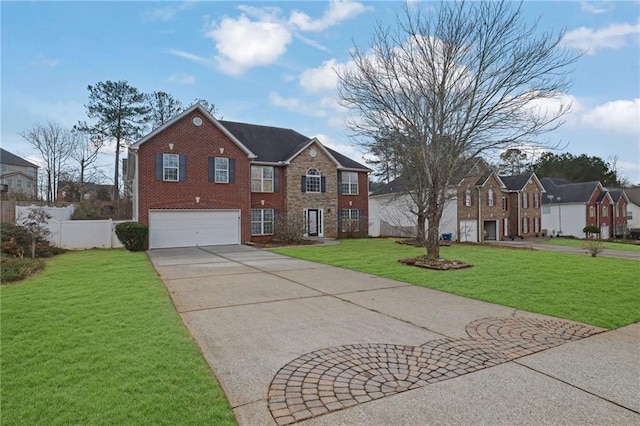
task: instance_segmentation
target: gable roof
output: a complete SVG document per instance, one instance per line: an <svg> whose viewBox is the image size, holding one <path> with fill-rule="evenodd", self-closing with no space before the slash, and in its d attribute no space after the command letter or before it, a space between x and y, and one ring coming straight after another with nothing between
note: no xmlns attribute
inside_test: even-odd
<svg viewBox="0 0 640 426"><path fill-rule="evenodd" d="M627 204L630 200L627 194L626 193L627 190L619 189L609 189L609 193L613 201L613 202L617 204L623 197L627 202Z"/></svg>
<svg viewBox="0 0 640 426"><path fill-rule="evenodd" d="M587 203L595 190L600 186L600 182L596 181L578 183L558 184L555 183L554 179L548 178L544 178L539 180L547 193L547 197L543 197L543 204L557 204L558 197L560 197L562 203Z"/></svg>
<svg viewBox="0 0 640 426"><path fill-rule="evenodd" d="M638 188L626 188L623 190L629 202L634 204L638 206L640 206L640 187L636 187Z"/></svg>
<svg viewBox="0 0 640 426"><path fill-rule="evenodd" d="M38 168L38 166L10 152L0 148L0 163L4 164L8 164L26 167L31 167Z"/></svg>
<svg viewBox="0 0 640 426"><path fill-rule="evenodd" d="M534 172L524 173L524 174L504 176L500 176L500 178L506 186L507 191L519 191L523 190L529 181L533 180L541 187L544 193L545 188L537 177Z"/></svg>

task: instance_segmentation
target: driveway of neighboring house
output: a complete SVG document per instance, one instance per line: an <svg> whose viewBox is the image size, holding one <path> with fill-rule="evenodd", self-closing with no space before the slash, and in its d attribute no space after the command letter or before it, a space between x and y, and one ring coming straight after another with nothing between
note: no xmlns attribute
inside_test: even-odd
<svg viewBox="0 0 640 426"><path fill-rule="evenodd" d="M574 424L640 424L640 323L610 331L470 299L362 273L296 259L242 245L152 250L148 253L178 311L221 384L241 425L279 425L297 423L308 425L519 424L565 423Z"/></svg>

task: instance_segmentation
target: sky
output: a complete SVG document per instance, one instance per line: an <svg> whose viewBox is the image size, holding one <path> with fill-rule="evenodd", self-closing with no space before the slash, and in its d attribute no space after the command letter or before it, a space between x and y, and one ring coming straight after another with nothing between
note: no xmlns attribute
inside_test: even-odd
<svg viewBox="0 0 640 426"><path fill-rule="evenodd" d="M165 91L188 105L197 97L216 105L218 119L289 128L313 138L360 162L371 157L359 147L345 125L346 110L336 102L337 82L335 71L349 66L352 46L367 49L376 25L393 26L403 7L400 1L340 1L168 2L95 2L85 1L61 2L1 1L1 144L4 149L38 163L38 153L18 134L41 122L54 121L69 127L86 118L87 86L109 80L124 80L142 92ZM563 42L567 48L585 51L571 75L574 84L560 97L573 105L562 127L544 136L549 142L560 144L565 152L597 156L616 165L618 172L633 184L640 184L640 1L547 2L525 1L523 5L525 20L530 23L539 17L538 30L555 32L566 31ZM415 0L410 4L428 14L437 3ZM100 159L110 177L113 158L112 152L105 152Z"/></svg>

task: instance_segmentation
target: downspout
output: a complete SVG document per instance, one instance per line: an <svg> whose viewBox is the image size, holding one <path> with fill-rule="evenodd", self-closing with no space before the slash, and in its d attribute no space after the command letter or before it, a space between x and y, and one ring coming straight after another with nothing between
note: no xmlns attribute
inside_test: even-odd
<svg viewBox="0 0 640 426"><path fill-rule="evenodd" d="M483 234L484 236L483 227L483 223L481 213L481 189L482 188L478 187L478 195L477 199L478 205L478 223L477 230L478 238L478 242L483 242Z"/></svg>
<svg viewBox="0 0 640 426"><path fill-rule="evenodd" d="M517 228L518 232L517 236L521 236L522 234L521 228L522 226L521 209L522 193L520 192L516 192L517 202Z"/></svg>

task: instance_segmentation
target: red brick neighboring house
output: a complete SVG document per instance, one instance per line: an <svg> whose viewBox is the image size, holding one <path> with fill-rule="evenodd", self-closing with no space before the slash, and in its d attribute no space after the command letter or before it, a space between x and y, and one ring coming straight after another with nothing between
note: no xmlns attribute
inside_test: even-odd
<svg viewBox="0 0 640 426"><path fill-rule="evenodd" d="M150 229L149 248L231 244L272 240L278 224L297 222L303 224L306 236L335 237L354 232L366 234L368 210L368 168L323 145L319 140L305 136L289 129L217 120L199 105L195 105L130 146L128 164L128 177L132 180L134 220L149 224Z"/></svg>
<svg viewBox="0 0 640 426"><path fill-rule="evenodd" d="M479 242L489 240L502 240L507 238L540 236L542 232L541 215L541 204L544 188L534 173L509 176L500 176L493 172L488 172L481 176L471 175L464 178L458 186L458 220L459 226L458 233L460 241Z"/></svg>

